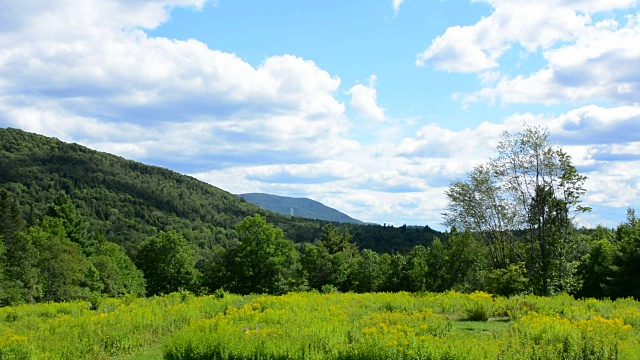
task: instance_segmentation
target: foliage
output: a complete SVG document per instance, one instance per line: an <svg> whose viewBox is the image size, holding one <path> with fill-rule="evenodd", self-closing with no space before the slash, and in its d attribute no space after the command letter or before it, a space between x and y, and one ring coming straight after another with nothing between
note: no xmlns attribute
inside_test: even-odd
<svg viewBox="0 0 640 360"><path fill-rule="evenodd" d="M38 276L35 264L37 257L37 252L30 240L24 235L24 222L22 218L19 203L5 190L0 190L0 305L13 304L24 302L32 303L39 297Z"/></svg>
<svg viewBox="0 0 640 360"><path fill-rule="evenodd" d="M287 238L297 243L316 241L327 222L281 215L269 212L249 203L241 198L198 180L163 168L143 164L86 148L77 144L68 144L55 139L29 133L16 129L0 129L0 188L9 191L21 206L22 216L32 225L34 220L47 213L62 193L68 194L69 200L88 224L88 233L101 233L107 240L122 245L129 254L144 240L160 231L176 231L204 250L213 242L220 244L236 238L234 229L245 217L259 214L267 218L270 223L283 229ZM354 237L354 242L365 248L380 252L404 249L408 251L417 244L428 245L439 233L429 228L390 227L349 224L335 224L344 229L349 228Z"/></svg>
<svg viewBox="0 0 640 360"><path fill-rule="evenodd" d="M341 231L329 223L323 228L321 236L316 246L309 244L305 245L303 249L302 262L302 267L307 276L309 286L314 289L321 290L324 286L329 285L334 288L344 291L353 290L353 285L359 281L363 284L368 280L364 279L354 279L358 266L362 268L366 266L377 266L376 259L368 259L368 263L363 262L358 256L357 249L355 245L351 242L351 234L347 231ZM375 256L368 252L370 258Z"/></svg>
<svg viewBox="0 0 640 360"><path fill-rule="evenodd" d="M491 295L487 293L481 292L475 292L469 295L468 304L465 310L466 315L465 319L471 321L480 321L484 322L488 321L491 316L493 312L493 299Z"/></svg>
<svg viewBox="0 0 640 360"><path fill-rule="evenodd" d="M639 349L634 337L638 335L637 320L632 318L640 315L638 303L626 300L618 302L578 301L565 297L543 298L530 296L509 298L494 297L485 293L463 294L451 292L446 294L426 294L418 296L405 293L387 294L334 294L292 293L280 297L260 296L209 318L197 321L169 338L163 345L165 358L175 360L200 359L517 359L633 359ZM513 315L510 323L487 321L487 316L493 316L502 309ZM480 309L482 323L454 320L467 318L471 307Z"/></svg>
<svg viewBox="0 0 640 360"><path fill-rule="evenodd" d="M527 127L523 132L514 134L505 133L497 148L498 155L487 163L475 167L466 180L454 180L446 194L450 202L445 213L445 225L473 232L483 241L494 269L505 269L511 263L522 262L526 265L532 287L536 293L547 294L576 291L580 285L576 273L578 261L573 222L575 214L590 210L580 205L580 198L586 192L583 187L586 177L578 174L568 155L550 143L548 132L544 129ZM520 232L523 236L517 236L516 232Z"/></svg>
<svg viewBox="0 0 640 360"><path fill-rule="evenodd" d="M627 221L618 227L616 233L617 248L612 261L613 278L610 283L611 295L615 297L624 297L631 296L636 299L640 299L640 218L637 217L634 211L630 209L627 213Z"/></svg>
<svg viewBox="0 0 640 360"><path fill-rule="evenodd" d="M228 295L220 299L209 297L196 298L189 295L175 293L164 297L104 299L98 308L92 310L89 302L82 301L28 305L0 308L0 359L92 359L108 359L118 355L130 354L158 344L158 341L175 331L183 328L192 322L209 317L224 311L227 307L243 301L239 296Z"/></svg>
<svg viewBox="0 0 640 360"><path fill-rule="evenodd" d="M588 245L588 251L582 258L578 269L578 273L582 280L582 287L575 295L579 297L602 297L611 295L611 281L614 276L613 262L618 248L615 238L615 233L608 229L602 227L598 227L589 238Z"/></svg>
<svg viewBox="0 0 640 360"><path fill-rule="evenodd" d="M81 246L68 238L62 219L45 216L39 225L30 227L28 235L38 254L36 265L40 275L40 286L42 290L42 301L68 301L76 299L87 299L91 290L95 290L99 287L97 275L97 271L84 255Z"/></svg>
<svg viewBox="0 0 640 360"><path fill-rule="evenodd" d="M514 264L509 264L507 268L491 270L488 275L488 289L491 293L503 296L508 296L524 294L529 292L529 281L524 263L512 263Z"/></svg>
<svg viewBox="0 0 640 360"><path fill-rule="evenodd" d="M49 208L46 215L52 218L60 219L66 238L79 245L80 245L85 255L89 256L94 253L95 239L89 235L88 230L88 224L81 215L77 213L75 206L71 202L67 195L63 193L57 196L53 204Z"/></svg>
<svg viewBox="0 0 640 360"><path fill-rule="evenodd" d="M162 344L165 359L478 359L635 359L640 351L640 304L632 299L608 300L575 300L568 296L542 297L528 295L505 298L484 293L462 294L457 292L412 294L406 293L345 294L291 293L281 296L254 295L240 296L221 291L215 296L196 297L186 292L174 293L160 297L104 299L94 310L87 301L13 306L0 308L0 358L21 359L106 359L129 354L143 354ZM466 320L470 306L482 307L490 320L479 322Z"/></svg>
<svg viewBox="0 0 640 360"><path fill-rule="evenodd" d="M156 236L150 238L141 244L136 256L136 263L139 269L143 271L147 287L147 293L151 295L166 294L183 289L194 291L198 291L201 274L195 268L195 253L182 235L174 231L168 232L161 232Z"/></svg>
<svg viewBox="0 0 640 360"><path fill-rule="evenodd" d="M354 290L358 292L375 292L380 290L384 278L383 270L380 265L380 255L370 250L366 249L355 259L353 274L354 282Z"/></svg>
<svg viewBox="0 0 640 360"><path fill-rule="evenodd" d="M154 295L182 290L198 293L220 291L279 294L295 290L358 292L388 291L441 292L453 289L463 292L486 291L500 295L570 293L584 297L639 297L640 223L631 209L627 221L614 232L604 229L575 231L572 215L585 209L579 206L584 178L576 173L567 155L549 143L546 131L529 127L522 133L504 136L495 159L472 170L467 180L451 183L448 220L455 224L450 233L440 234L427 227L339 224L293 218L265 212L230 194L174 172L129 161L78 146L8 128L0 130L0 306L43 301L70 301L89 298L98 305L102 296Z"/></svg>
<svg viewBox="0 0 640 360"><path fill-rule="evenodd" d="M95 254L89 259L98 272L101 285L100 293L110 297L118 297L127 295L142 296L145 294L145 281L143 272L137 269L134 263L126 254L123 248L117 244L108 242L103 238L99 237L96 243Z"/></svg>
<svg viewBox="0 0 640 360"><path fill-rule="evenodd" d="M254 216L245 218L236 229L239 235L240 244L229 250L229 261L228 266L230 277L229 282L230 290L240 294L258 293L281 294L295 289L299 282L298 255L292 242L284 238L284 234L282 230L266 223L266 218L257 214Z"/></svg>
<svg viewBox="0 0 640 360"><path fill-rule="evenodd" d="M512 327L511 340L501 352L500 357L504 359L596 359L626 359L631 354L621 354L621 344L633 337L634 332L632 327L619 318L609 319L598 316L584 320L572 321L559 315L541 315L534 312L520 318Z"/></svg>

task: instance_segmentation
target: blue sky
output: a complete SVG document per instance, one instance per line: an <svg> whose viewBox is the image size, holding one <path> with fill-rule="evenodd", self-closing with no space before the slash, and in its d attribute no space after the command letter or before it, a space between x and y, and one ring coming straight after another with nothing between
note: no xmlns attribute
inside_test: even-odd
<svg viewBox="0 0 640 360"><path fill-rule="evenodd" d="M489 160L502 131L520 132L525 124L547 127L554 141L571 155L579 171L589 177L584 203L595 210L577 220L583 226L614 226L624 220L626 209L640 205L640 46L640 8L635 0L473 0L280 1L218 0L102 0L0 1L0 127L15 127L186 173L233 193L260 192L315 199L364 221L392 224L428 225L441 230L441 214L446 204L444 192L452 180L462 177L476 165Z"/></svg>

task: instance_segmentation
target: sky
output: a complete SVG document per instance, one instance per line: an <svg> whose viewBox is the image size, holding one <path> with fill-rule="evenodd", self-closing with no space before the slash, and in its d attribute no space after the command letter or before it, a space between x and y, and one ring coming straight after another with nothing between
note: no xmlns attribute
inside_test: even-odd
<svg viewBox="0 0 640 360"><path fill-rule="evenodd" d="M252 1L246 0L0 0L0 126L22 129L187 174L233 193L259 192L314 199L363 221L396 225L425 225L441 230L448 185L491 157L503 131L520 132L528 125L548 128L552 141L569 154L580 173L588 177L583 204L594 209L577 219L579 226L615 226L624 221L628 207L640 210L640 4L634 0L399 0Z"/></svg>

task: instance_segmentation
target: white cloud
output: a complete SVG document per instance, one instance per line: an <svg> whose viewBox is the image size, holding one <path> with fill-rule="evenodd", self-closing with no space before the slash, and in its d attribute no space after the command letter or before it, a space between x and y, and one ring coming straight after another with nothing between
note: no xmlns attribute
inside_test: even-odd
<svg viewBox="0 0 640 360"><path fill-rule="evenodd" d="M473 72L490 69L498 67L497 59L504 49L502 48L491 49L491 51L485 51L481 46L477 45L477 29L470 27L455 26L447 29L444 35L435 38L429 48L419 55L416 61L416 65L421 66L433 65L437 70L444 70L452 72Z"/></svg>
<svg viewBox="0 0 640 360"><path fill-rule="evenodd" d="M627 8L635 4L634 0L605 1L569 1L543 0L534 2L526 0L485 0L495 9L490 15L469 26L453 26L447 29L444 34L434 39L432 43L417 59L416 64L421 66L430 65L438 69L455 72L478 72L499 67L498 60L512 44L521 44L529 53L539 49L546 50L551 48L559 42L573 41L583 35L590 27L592 21L590 15L599 12L622 8Z"/></svg>
<svg viewBox="0 0 640 360"><path fill-rule="evenodd" d="M637 156L640 152L640 109L637 104L637 66L627 66L623 60L637 61L637 19L631 18L625 26L608 21L591 24L587 14L625 6L628 2L579 1L560 3L558 13L543 20L541 14L552 2L544 1L540 8L515 1L491 2L496 12L473 26L452 28L437 39L421 61L449 71L472 71L495 68L506 48L516 41L529 50L542 49L551 66L527 77L509 79L498 70L481 73L482 86L497 84L472 97L547 102L554 93L558 98L585 99L616 89L613 99L626 105L615 107L584 106L559 116L528 114L513 115L500 123L485 123L455 132L433 124L420 126L415 135L398 140L400 131L393 130L382 107L377 103L376 76L350 89L352 111L371 122L369 129L384 141L366 145L354 140L352 124L345 114L345 105L335 98L342 81L310 60L287 54L265 58L261 64L251 65L236 55L212 49L198 40L183 41L148 36L142 29L153 29L167 19L173 6L203 7L204 1L51 1L3 2L0 17L0 126L13 126L125 156L187 172L231 192L265 192L316 199L366 221L422 224L439 227L440 214L447 201L443 192L452 180L491 157L502 130L519 131L523 122L548 126L556 140L570 152L576 163L590 176L588 205L609 209L637 205L639 180ZM594 86L558 85L558 74L580 70L575 79L602 80ZM514 4L525 6L532 13L529 19ZM526 31L529 26L541 26L539 35ZM559 41L566 41L564 48L552 48ZM607 64L617 71L605 71Z"/></svg>
<svg viewBox="0 0 640 360"><path fill-rule="evenodd" d="M405 0L392 0L392 5L394 10L394 14L397 15L399 12L400 7L404 1Z"/></svg>
<svg viewBox="0 0 640 360"><path fill-rule="evenodd" d="M256 68L233 54L211 49L205 44L194 39L183 41L149 36L139 28L154 28L168 18L168 9L177 6L203 7L203 0L134 2L104 1L82 1L32 2L7 7L3 14L14 21L0 36L0 106L5 112L0 125L13 126L82 143L142 160L154 158L189 159L201 164L224 163L223 154L258 163L319 159L346 151L355 145L346 135L351 123L344 114L345 106L334 97L341 81L310 61L291 55L271 56Z"/></svg>
<svg viewBox="0 0 640 360"><path fill-rule="evenodd" d="M384 121L385 119L384 109L379 106L377 102L377 92L375 88L375 82L378 78L374 75L371 75L369 79L369 87L362 84L357 84L346 92L351 95L351 100L350 105L357 115L365 119L373 121Z"/></svg>
<svg viewBox="0 0 640 360"><path fill-rule="evenodd" d="M614 103L631 104L640 102L640 69L637 65L640 61L640 49L636 44L640 43L640 14L628 17L625 25L621 26L615 21L605 20L587 28L572 44L546 50L544 56L548 63L546 67L528 76L502 77L495 86L487 87L475 93L463 97L463 101L468 102L484 100L494 101L500 99L502 103L534 103L555 104L565 102L609 101Z"/></svg>

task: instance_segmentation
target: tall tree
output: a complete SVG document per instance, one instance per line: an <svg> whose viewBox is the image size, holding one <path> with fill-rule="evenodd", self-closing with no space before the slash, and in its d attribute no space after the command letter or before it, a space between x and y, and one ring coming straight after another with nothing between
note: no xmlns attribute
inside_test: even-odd
<svg viewBox="0 0 640 360"><path fill-rule="evenodd" d="M312 289L321 290L324 285L332 285L336 287L335 278L336 273L333 268L332 256L325 247L317 246L310 244L305 244L302 248L302 254L301 258L302 266L306 276L308 284Z"/></svg>
<svg viewBox="0 0 640 360"><path fill-rule="evenodd" d="M354 290L358 292L374 292L379 291L382 284L385 278L380 265L380 255L375 252L365 248L360 255L356 259L354 269Z"/></svg>
<svg viewBox="0 0 640 360"><path fill-rule="evenodd" d="M588 297L598 298L609 297L611 289L611 281L614 275L613 261L618 249L618 245L615 239L615 232L604 227L598 226L589 238L588 245L588 251L581 259L578 271L583 281L581 289L576 294L577 297L587 298Z"/></svg>
<svg viewBox="0 0 640 360"><path fill-rule="evenodd" d="M132 260L127 255L122 247L117 244L106 241L103 237L97 236L95 252L89 259L98 272L101 286L100 292L105 295L111 297L116 297L130 294L136 296L143 296L145 293L145 282L143 272L138 270Z"/></svg>
<svg viewBox="0 0 640 360"><path fill-rule="evenodd" d="M88 229L89 226L83 216L78 213L75 206L67 195L62 193L57 196L54 202L49 208L47 212L48 216L61 219L66 235L71 241L80 245L85 255L90 256L95 250L95 237L89 234Z"/></svg>
<svg viewBox="0 0 640 360"><path fill-rule="evenodd" d="M406 284L407 288L406 290L413 292L417 292L426 291L428 270L428 251L423 245L418 245L411 250L407 257L407 263L408 271L407 269L408 280Z"/></svg>
<svg viewBox="0 0 640 360"><path fill-rule="evenodd" d="M256 214L245 218L236 228L239 235L240 244L229 252L230 256L230 272L233 278L231 290L241 293L259 293L280 294L294 289L299 283L301 272L299 268L298 254L292 241L285 239L283 231L279 228L266 223L266 219L260 215Z"/></svg>
<svg viewBox="0 0 640 360"><path fill-rule="evenodd" d="M550 143L548 131L535 127L526 127L523 132L513 134L505 132L497 148L497 157L475 168L466 180L454 180L446 194L450 202L444 214L446 225L469 231L480 237L489 251L489 257L495 269L506 268L509 263L525 262L536 292L545 295L558 292L575 290L577 286L575 275L577 260L573 256L573 221L576 214L591 210L580 205L586 177L579 174L572 164L569 156L561 149ZM517 232L524 233L523 237L513 236Z"/></svg>
<svg viewBox="0 0 640 360"><path fill-rule="evenodd" d="M636 299L640 299L640 219L636 214L634 210L629 209L627 213L627 218L626 222L618 226L616 233L617 243L617 248L613 257L613 268L610 292L612 297L627 297L631 296Z"/></svg>
<svg viewBox="0 0 640 360"><path fill-rule="evenodd" d="M355 244L352 243L352 236L347 229L339 230L332 224L328 224L323 227L321 236L319 241L319 245L327 249L328 253L332 255L345 251L353 253L357 252L357 248Z"/></svg>
<svg viewBox="0 0 640 360"><path fill-rule="evenodd" d="M10 282L9 286L12 290L11 299L8 301L12 304L25 303L33 303L42 297L42 285L39 279L39 271L37 264L40 255L32 240L32 236L25 232L20 232L16 237L14 242L7 248L7 275Z"/></svg>
<svg viewBox="0 0 640 360"><path fill-rule="evenodd" d="M195 267L196 260L194 251L182 235L174 231L161 232L156 236L151 237L140 245L136 257L136 265L143 272L147 287L147 295L153 295L166 294L183 289L196 292L199 288L201 274Z"/></svg>
<svg viewBox="0 0 640 360"><path fill-rule="evenodd" d="M0 189L0 236L3 240L6 247L11 247L19 233L24 229L24 222L21 215L20 207L17 201L11 196L9 192L3 189Z"/></svg>
<svg viewBox="0 0 640 360"><path fill-rule="evenodd" d="M6 190L0 189L0 239L2 239L2 245L4 264L4 278L3 291L5 304L34 303L40 296L40 289L38 279L38 271L36 265L38 254L29 237L25 235L23 221L19 204Z"/></svg>
<svg viewBox="0 0 640 360"><path fill-rule="evenodd" d="M68 238L63 223L61 219L45 216L38 225L32 226L29 230L29 236L38 252L37 266L40 274L40 279L44 301L68 301L81 298L86 299L91 291L97 291L99 288L97 271L84 255L80 246Z"/></svg>

